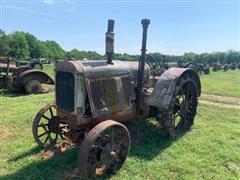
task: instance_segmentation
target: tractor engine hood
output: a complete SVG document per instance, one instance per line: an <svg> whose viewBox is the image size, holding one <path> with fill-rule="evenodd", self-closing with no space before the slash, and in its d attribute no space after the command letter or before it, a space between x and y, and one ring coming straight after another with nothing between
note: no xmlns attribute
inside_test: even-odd
<svg viewBox="0 0 240 180"><path fill-rule="evenodd" d="M56 71L65 71L79 74L77 73L83 74L84 77L89 78L104 78L117 76L124 75L129 75L132 81L137 81L138 71L138 61L124 61L114 60L112 65L107 63L106 64L106 60L99 60L91 61L93 60L86 61L82 61L78 60L76 61L59 61L56 65ZM150 76L150 67L146 64L145 63L144 81L148 80Z"/></svg>

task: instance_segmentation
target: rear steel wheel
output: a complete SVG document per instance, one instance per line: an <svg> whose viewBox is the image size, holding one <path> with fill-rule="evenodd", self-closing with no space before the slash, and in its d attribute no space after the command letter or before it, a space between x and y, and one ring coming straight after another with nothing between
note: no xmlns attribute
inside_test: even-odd
<svg viewBox="0 0 240 180"><path fill-rule="evenodd" d="M35 118L32 126L32 130L33 136L36 142L39 146L44 147L52 146L56 144L62 140L67 138L64 135L66 131L67 133L68 127L66 124L62 123L58 116L56 114L56 107L54 104L50 104L41 109L38 113Z"/></svg>
<svg viewBox="0 0 240 180"><path fill-rule="evenodd" d="M106 174L111 174L120 169L124 162L128 154L130 143L130 136L127 128L123 125L117 122L111 120L107 120L95 126L87 135L82 144L80 148L79 154L78 167L80 175L85 179L93 179L99 176Z"/></svg>
<svg viewBox="0 0 240 180"><path fill-rule="evenodd" d="M41 82L40 82L37 80L31 80L29 81L24 85L26 92L30 94L31 93L35 94L40 93L43 91L42 85Z"/></svg>
<svg viewBox="0 0 240 180"><path fill-rule="evenodd" d="M167 112L161 113L160 117L162 117L160 122L164 132L165 130L165 135L167 135L170 137L174 138L184 133L190 129L194 122L194 119L197 111L198 97L197 91L197 87L195 83L188 74L185 74L178 80L177 85L175 91L170 104L169 111Z"/></svg>

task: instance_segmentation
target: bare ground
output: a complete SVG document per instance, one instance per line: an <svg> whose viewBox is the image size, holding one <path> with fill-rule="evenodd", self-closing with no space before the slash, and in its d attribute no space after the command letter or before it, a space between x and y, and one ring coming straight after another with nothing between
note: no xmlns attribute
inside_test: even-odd
<svg viewBox="0 0 240 180"><path fill-rule="evenodd" d="M199 102L203 104L205 104L221 107L231 108L235 108L240 109L240 98L236 97L223 96L215 95L206 94L202 94L200 99Z"/></svg>

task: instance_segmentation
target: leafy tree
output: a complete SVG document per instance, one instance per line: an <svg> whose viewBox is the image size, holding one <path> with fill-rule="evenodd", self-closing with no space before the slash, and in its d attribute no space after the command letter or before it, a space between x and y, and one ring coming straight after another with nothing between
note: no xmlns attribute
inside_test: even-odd
<svg viewBox="0 0 240 180"><path fill-rule="evenodd" d="M11 49L10 50L9 43L9 39L8 37L3 30L0 29L0 56L7 56L9 53Z"/></svg>
<svg viewBox="0 0 240 180"><path fill-rule="evenodd" d="M81 52L80 51L76 49L73 49L69 52L68 53L66 56L69 58L71 58L80 59L81 57Z"/></svg>
<svg viewBox="0 0 240 180"><path fill-rule="evenodd" d="M74 58L78 60L81 60L85 58L91 60L96 60L103 59L103 56L102 56L96 52L94 51L80 51L76 49L72 49L72 50L66 53L66 57L69 58Z"/></svg>
<svg viewBox="0 0 240 180"><path fill-rule="evenodd" d="M25 36L27 40L29 47L30 57L33 58L39 58L41 57L41 53L40 42L36 37L29 33L26 33Z"/></svg>
<svg viewBox="0 0 240 180"><path fill-rule="evenodd" d="M25 58L25 59L29 57L30 55L28 42L27 40L24 32L15 32L12 34L10 34L10 41L9 45L11 49L10 54L11 56L19 59L20 58Z"/></svg>
<svg viewBox="0 0 240 180"><path fill-rule="evenodd" d="M0 28L0 56L11 56L17 58L45 58L49 60L53 60L69 58L73 58L81 60L85 58L91 60L106 59L105 55L101 55L94 51L81 51L77 49L73 49L69 52L65 52L62 48L57 42L53 41L39 41L36 37L29 33L19 32L15 32L8 35L2 30ZM157 61L164 62L179 62L177 63L193 61L203 63L209 63L207 64L218 63L226 64L235 63L240 63L240 51L233 51L231 50L226 52L219 52L196 54L192 52L181 55L183 56L165 55L158 52L152 53L151 54ZM130 55L125 53L121 54L114 54L114 59L126 61L133 60L138 60L140 55Z"/></svg>
<svg viewBox="0 0 240 180"><path fill-rule="evenodd" d="M42 44L40 45L42 49L41 48L41 52L43 56L43 57L47 58L51 60L64 59L65 55L65 51L63 50L59 44L54 41L45 41L47 42L42 42Z"/></svg>

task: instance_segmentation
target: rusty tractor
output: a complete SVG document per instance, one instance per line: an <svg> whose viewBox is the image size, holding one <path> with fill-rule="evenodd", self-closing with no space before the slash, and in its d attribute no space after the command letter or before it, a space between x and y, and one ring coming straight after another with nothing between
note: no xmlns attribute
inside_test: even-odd
<svg viewBox="0 0 240 180"><path fill-rule="evenodd" d="M210 73L210 69L207 64L198 63L193 61L191 61L187 63L183 63L179 65L179 67L186 68L190 68L194 70L198 73L210 74L208 73Z"/></svg>
<svg viewBox="0 0 240 180"><path fill-rule="evenodd" d="M180 62L177 63L175 62L166 63L157 61L152 55L146 55L146 62L150 67L151 71L151 75L155 76L155 74L160 75L164 73L165 71L171 67L189 68L190 68L197 72L197 73L201 73L208 74L210 73L210 69L208 65L206 64L199 63L192 61L186 63Z"/></svg>
<svg viewBox="0 0 240 180"><path fill-rule="evenodd" d="M127 157L129 150L131 141L129 132L126 126L122 124L123 121L138 119L143 121L149 117L154 117L159 124L159 127L163 135L173 138L183 134L187 131L191 129L197 112L198 98L201 92L201 86L198 74L193 70L189 68L171 68L165 71L161 76L157 73L151 74L151 67L145 62L146 55L147 30L150 22L147 18L141 21L143 28L143 35L141 53L139 61L123 61L113 60L114 50L114 20L108 20L108 29L106 35L106 60L90 61L62 61L57 63L55 69L56 86L55 91L56 104L49 104L38 112L33 122L32 130L34 139L39 146L43 147L56 146L63 140L71 140L72 142L80 145L78 157L78 167L79 175L84 179L93 179L99 176L114 173L122 166Z"/></svg>
<svg viewBox="0 0 240 180"><path fill-rule="evenodd" d="M230 69L233 70L237 69L237 65L235 63L231 63L230 65Z"/></svg>
<svg viewBox="0 0 240 180"><path fill-rule="evenodd" d="M42 70L43 68L43 64L40 59L32 59L29 61L25 61L17 59L2 57L0 57L0 62L3 63L7 64L8 61L10 61L10 64L14 64L18 67L19 66L26 66L32 69L38 69Z"/></svg>
<svg viewBox="0 0 240 180"><path fill-rule="evenodd" d="M239 64L238 62L237 67L240 71L240 63Z"/></svg>
<svg viewBox="0 0 240 180"><path fill-rule="evenodd" d="M227 70L228 72L229 66L228 64L224 64L223 69L226 73Z"/></svg>
<svg viewBox="0 0 240 180"><path fill-rule="evenodd" d="M10 91L14 91L32 93L40 93L44 91L42 84L45 84L54 85L54 80L49 76L45 73L39 70L33 69L27 66L18 66L18 67L14 64L11 63L11 59L7 58L2 59L1 63L0 64L0 89L7 89Z"/></svg>

